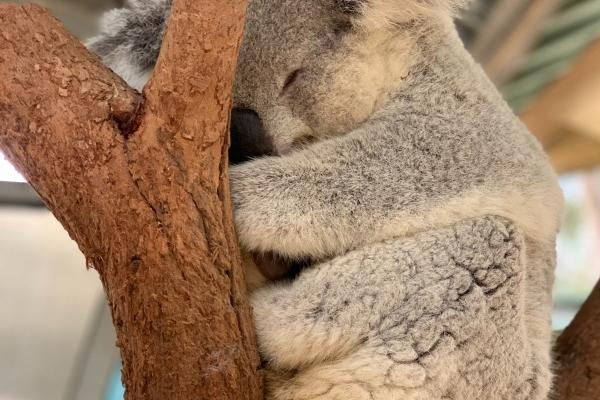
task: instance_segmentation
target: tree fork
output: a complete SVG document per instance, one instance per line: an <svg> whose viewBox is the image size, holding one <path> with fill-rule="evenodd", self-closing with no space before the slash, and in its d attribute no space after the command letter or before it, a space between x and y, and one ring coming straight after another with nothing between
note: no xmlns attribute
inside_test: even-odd
<svg viewBox="0 0 600 400"><path fill-rule="evenodd" d="M260 364L232 218L227 167L228 126L232 86L246 5L245 0L175 0L157 67L142 97L106 67L42 8L35 6L0 5L0 148L27 179L75 241L100 276L109 300L123 360L123 373L127 400L262 399Z"/></svg>

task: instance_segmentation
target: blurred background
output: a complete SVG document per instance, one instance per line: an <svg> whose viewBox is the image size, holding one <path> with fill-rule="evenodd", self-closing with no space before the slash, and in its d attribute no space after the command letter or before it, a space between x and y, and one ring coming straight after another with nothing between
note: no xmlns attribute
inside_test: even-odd
<svg viewBox="0 0 600 400"><path fill-rule="evenodd" d="M555 299L554 326L559 330L569 322L600 277L600 0L477 0L458 23L466 45L498 86L507 100L545 147L561 178L561 182L567 201L567 215L558 243L558 263ZM46 209L22 178L0 154L0 400L121 400L123 395L119 375L119 358L109 312L96 271L86 269L85 259L63 229ZM122 5L122 0L38 0L33 1L47 7L75 34L84 40L97 30L97 18L105 10Z"/></svg>

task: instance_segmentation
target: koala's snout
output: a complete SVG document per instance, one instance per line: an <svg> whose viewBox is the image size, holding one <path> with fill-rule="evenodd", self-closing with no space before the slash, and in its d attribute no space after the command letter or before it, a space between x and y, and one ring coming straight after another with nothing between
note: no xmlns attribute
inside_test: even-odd
<svg viewBox="0 0 600 400"><path fill-rule="evenodd" d="M274 147L272 139L266 132L259 116L255 111L248 109L241 109L233 108L231 116L231 142L229 152L229 159L231 164L238 164L249 160L253 158L274 154Z"/></svg>

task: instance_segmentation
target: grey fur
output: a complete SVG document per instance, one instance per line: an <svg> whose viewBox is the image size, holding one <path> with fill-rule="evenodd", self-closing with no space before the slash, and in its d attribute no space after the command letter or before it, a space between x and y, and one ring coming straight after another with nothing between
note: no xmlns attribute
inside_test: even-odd
<svg viewBox="0 0 600 400"><path fill-rule="evenodd" d="M234 106L256 110L281 156L264 158L232 167L231 178L236 228L246 251L275 253L293 258L327 260L301 273L291 285L268 285L252 295L262 355L271 362L270 399L526 399L546 399L550 385L550 316L555 234L560 223L562 199L557 179L539 144L522 125L460 43L450 13L464 1L374 0L360 2L360 8L340 8L340 0L250 0L235 86ZM148 62L118 51L100 52L110 66L130 65L125 75L137 85ZM94 49L145 47L134 42L148 37L121 30L121 35L104 34L94 41ZM144 14L167 9L165 1L151 1L131 12ZM157 34L144 45L157 49L161 34ZM461 281L471 287L466 298L459 291ZM129 13L116 14L119 26L128 26L120 18ZM309 395L312 386L325 388ZM310 137L315 143L302 145Z"/></svg>
<svg viewBox="0 0 600 400"><path fill-rule="evenodd" d="M153 67L158 57L163 37L170 11L171 0L146 1L142 0L127 0L127 8L112 10L105 15L101 22L101 34L89 41L88 46L91 50L100 55L105 63L111 66L126 79L130 81L135 80L134 75L142 75ZM139 88L140 84L136 80L133 85Z"/></svg>
<svg viewBox="0 0 600 400"><path fill-rule="evenodd" d="M493 216L460 222L453 227L425 232L411 238L386 241L318 265L304 273L295 281L259 290L253 297L258 331L262 332L261 352L270 362L268 394L277 399L490 399L516 400L545 398L549 378L547 369L524 338L528 335L524 297L526 274L523 262L524 240L511 223ZM316 345L321 352L309 352L299 365L291 348L308 349Z"/></svg>

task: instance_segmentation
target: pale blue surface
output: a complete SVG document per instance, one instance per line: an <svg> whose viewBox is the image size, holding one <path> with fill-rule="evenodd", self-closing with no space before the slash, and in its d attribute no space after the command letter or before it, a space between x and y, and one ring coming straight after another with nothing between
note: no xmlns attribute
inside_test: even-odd
<svg viewBox="0 0 600 400"><path fill-rule="evenodd" d="M114 371L110 379L105 398L107 400L123 400L125 392L124 388L121 382L121 376L120 365Z"/></svg>

